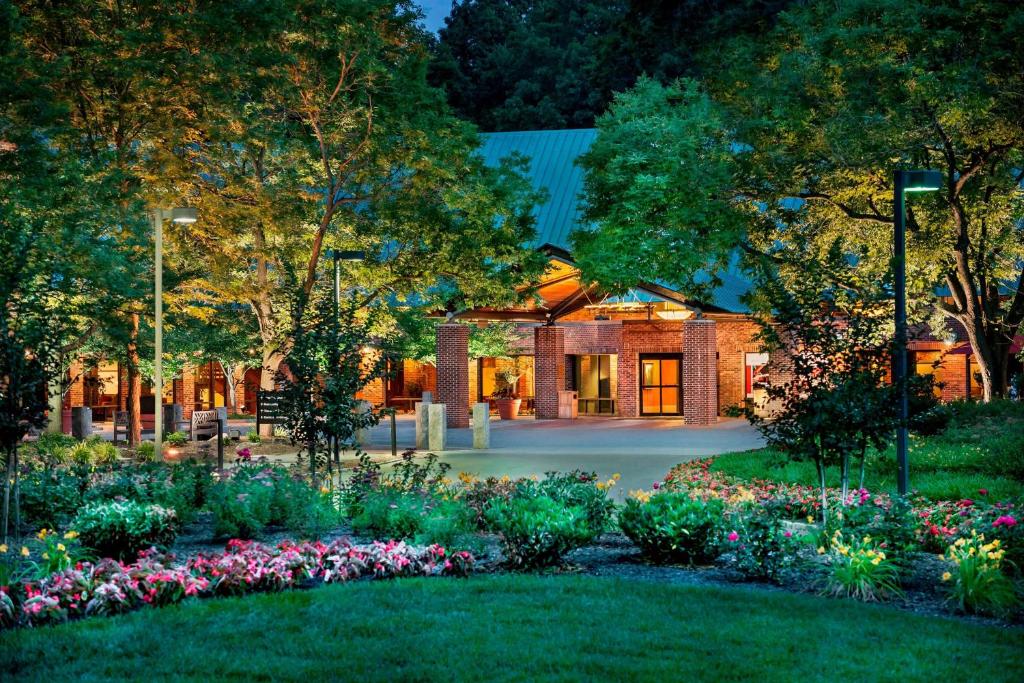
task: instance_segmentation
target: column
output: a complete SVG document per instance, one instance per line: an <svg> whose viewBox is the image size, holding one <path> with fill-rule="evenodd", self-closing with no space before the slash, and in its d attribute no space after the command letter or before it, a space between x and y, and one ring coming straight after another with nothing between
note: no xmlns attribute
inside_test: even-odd
<svg viewBox="0 0 1024 683"><path fill-rule="evenodd" d="M546 326L535 327L535 377L534 381L535 393L534 399L535 415L536 419L558 419L558 392L564 389L566 356L564 350L564 327Z"/></svg>
<svg viewBox="0 0 1024 683"><path fill-rule="evenodd" d="M683 372L683 406L684 420L687 424L702 425L714 424L717 420L717 347L715 321L706 319L696 319L683 321L684 343Z"/></svg>
<svg viewBox="0 0 1024 683"><path fill-rule="evenodd" d="M465 325L454 323L448 323L437 326L437 351L436 356L437 382L435 402L446 406L447 426L453 428L466 428L470 427L469 412L469 370L468 347L469 328Z"/></svg>

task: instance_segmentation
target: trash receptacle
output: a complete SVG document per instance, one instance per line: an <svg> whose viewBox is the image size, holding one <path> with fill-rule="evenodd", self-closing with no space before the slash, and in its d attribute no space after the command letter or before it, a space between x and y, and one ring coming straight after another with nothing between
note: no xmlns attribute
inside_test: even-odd
<svg viewBox="0 0 1024 683"><path fill-rule="evenodd" d="M84 439L88 437L92 434L92 423L93 425L92 411L90 407L74 407L72 410L72 435L78 439Z"/></svg>
<svg viewBox="0 0 1024 683"><path fill-rule="evenodd" d="M575 419L578 415L578 392L574 391L558 391L559 397L558 417L561 419Z"/></svg>

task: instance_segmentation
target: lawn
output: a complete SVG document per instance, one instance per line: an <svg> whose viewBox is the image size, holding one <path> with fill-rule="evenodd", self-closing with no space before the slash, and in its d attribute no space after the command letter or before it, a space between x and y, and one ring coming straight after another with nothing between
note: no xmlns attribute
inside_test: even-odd
<svg viewBox="0 0 1024 683"><path fill-rule="evenodd" d="M25 629L0 635L0 669L8 680L207 680L225 678L267 680L592 680L598 678L653 680L957 680L982 674L990 681L1024 681L1024 631L919 615L886 607L743 587L729 588L680 586L592 577L497 575L463 580L435 579L350 584L239 599L212 600L47 628Z"/></svg>
<svg viewBox="0 0 1024 683"><path fill-rule="evenodd" d="M954 404L952 408L954 417L947 429L937 435L927 436L910 435L910 486L930 499L979 498L981 489L987 491L987 500L1004 500L1024 498L1024 404L1003 401L988 406L977 404ZM759 478L817 486L817 475L812 462L789 462L777 452L767 448L716 456L710 469L745 479ZM871 491L896 492L895 450L890 448L880 453L869 453L865 485ZM839 468L831 468L827 474L829 486L840 486Z"/></svg>

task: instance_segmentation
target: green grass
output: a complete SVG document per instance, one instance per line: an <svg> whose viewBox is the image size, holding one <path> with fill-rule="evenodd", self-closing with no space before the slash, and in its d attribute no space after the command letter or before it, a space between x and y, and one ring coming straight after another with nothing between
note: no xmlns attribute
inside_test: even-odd
<svg viewBox="0 0 1024 683"><path fill-rule="evenodd" d="M434 579L350 584L279 594L206 601L53 627L0 634L0 668L5 680L499 680L891 680L907 681L960 680L982 674L989 681L1024 681L1024 631L906 613L887 607L748 588L695 587L577 576L497 576L461 580Z"/></svg>
<svg viewBox="0 0 1024 683"><path fill-rule="evenodd" d="M930 499L979 498L979 489L987 489L987 500L1003 500L1024 498L1024 403L1003 402L991 404L953 404L954 417L949 427L940 434L929 436L911 435L909 459L911 487ZM780 454L768 448L716 456L711 468L744 479L760 478L796 484L817 485L817 473L812 462L789 462ZM868 490L896 492L895 450L890 448L883 452L870 452L864 484ZM840 486L839 468L830 468L826 475L829 486ZM851 472L852 485L858 483L855 465Z"/></svg>

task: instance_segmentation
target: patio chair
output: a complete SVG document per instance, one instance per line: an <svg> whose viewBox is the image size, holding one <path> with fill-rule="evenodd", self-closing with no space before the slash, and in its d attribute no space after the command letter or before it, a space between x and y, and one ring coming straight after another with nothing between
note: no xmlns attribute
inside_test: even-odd
<svg viewBox="0 0 1024 683"><path fill-rule="evenodd" d="M129 428L129 411L115 411L114 416L113 443L117 444L119 432L123 432L125 442L127 443Z"/></svg>
<svg viewBox="0 0 1024 683"><path fill-rule="evenodd" d="M190 439L194 441L200 436L205 436L209 439L217 436L221 428L218 411L214 410L201 411L195 410L191 414L190 433Z"/></svg>

